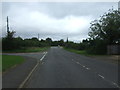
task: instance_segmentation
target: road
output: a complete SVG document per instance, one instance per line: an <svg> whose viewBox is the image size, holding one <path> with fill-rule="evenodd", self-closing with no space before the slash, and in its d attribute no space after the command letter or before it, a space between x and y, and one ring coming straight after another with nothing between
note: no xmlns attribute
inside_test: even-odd
<svg viewBox="0 0 120 90"><path fill-rule="evenodd" d="M80 55L66 51L63 49L59 47L51 47L48 51L46 55L42 58L42 64L39 64L39 65L29 80L26 85L26 88L117 88L119 87L118 82L118 66L115 64L109 63L102 60L102 61L90 58L91 57L88 57Z"/></svg>

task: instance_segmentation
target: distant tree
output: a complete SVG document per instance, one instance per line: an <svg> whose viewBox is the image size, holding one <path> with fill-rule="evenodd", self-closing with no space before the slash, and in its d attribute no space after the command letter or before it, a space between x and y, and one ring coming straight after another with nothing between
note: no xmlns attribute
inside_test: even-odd
<svg viewBox="0 0 120 90"><path fill-rule="evenodd" d="M64 40L62 38L59 42L58 40L60 46L64 46Z"/></svg>
<svg viewBox="0 0 120 90"><path fill-rule="evenodd" d="M52 42L52 39L50 38L46 38L46 41L51 42Z"/></svg>
<svg viewBox="0 0 120 90"><path fill-rule="evenodd" d="M40 44L39 40L35 37L34 37L30 39L24 39L24 46L27 47L39 47L40 45Z"/></svg>
<svg viewBox="0 0 120 90"><path fill-rule="evenodd" d="M8 31L6 37L2 39L2 42L3 50L11 50L15 49L14 41L14 37L15 31Z"/></svg>
<svg viewBox="0 0 120 90"><path fill-rule="evenodd" d="M31 40L35 41L39 41L38 38L34 37L33 36Z"/></svg>
<svg viewBox="0 0 120 90"><path fill-rule="evenodd" d="M89 47L90 42L89 41L88 39L83 39L82 42L79 43L79 48L77 49L81 50L84 50Z"/></svg>
<svg viewBox="0 0 120 90"><path fill-rule="evenodd" d="M22 48L24 44L23 43L23 39L20 37L15 38L13 39L13 43L14 49L18 49Z"/></svg>
<svg viewBox="0 0 120 90"><path fill-rule="evenodd" d="M40 42L45 42L45 40L41 39Z"/></svg>
<svg viewBox="0 0 120 90"><path fill-rule="evenodd" d="M50 38L46 38L46 43L48 43L51 47L52 41L52 39Z"/></svg>

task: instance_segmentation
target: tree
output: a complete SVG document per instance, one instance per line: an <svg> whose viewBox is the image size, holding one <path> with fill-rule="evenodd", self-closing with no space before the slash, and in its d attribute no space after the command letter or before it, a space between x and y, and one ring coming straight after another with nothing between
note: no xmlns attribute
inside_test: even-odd
<svg viewBox="0 0 120 90"><path fill-rule="evenodd" d="M46 38L46 42L50 45L52 44L52 39L50 38Z"/></svg>
<svg viewBox="0 0 120 90"><path fill-rule="evenodd" d="M15 31L8 31L6 37L2 39L2 42L3 50L13 50L15 48L14 41L14 37Z"/></svg>
<svg viewBox="0 0 120 90"><path fill-rule="evenodd" d="M120 45L120 11L111 9L110 11L109 9L109 12L104 14L104 15L100 17L100 20L95 20L91 22L90 30L92 30L89 32L89 36L94 40L95 39L103 40L107 43L110 44L114 44L119 43Z"/></svg>
<svg viewBox="0 0 120 90"><path fill-rule="evenodd" d="M31 40L35 41L39 41L38 38L34 37L33 36Z"/></svg>
<svg viewBox="0 0 120 90"><path fill-rule="evenodd" d="M107 50L107 45L114 44L120 44L120 11L111 9L109 11L100 17L100 19L92 21L91 24L90 28L90 32L88 34L90 37L89 42L87 47L87 51L88 53L99 54L106 54Z"/></svg>
<svg viewBox="0 0 120 90"><path fill-rule="evenodd" d="M15 31L8 31L7 34L6 38L9 40L12 40L14 37Z"/></svg>
<svg viewBox="0 0 120 90"><path fill-rule="evenodd" d="M46 41L51 42L52 42L52 39L50 38L46 38Z"/></svg>

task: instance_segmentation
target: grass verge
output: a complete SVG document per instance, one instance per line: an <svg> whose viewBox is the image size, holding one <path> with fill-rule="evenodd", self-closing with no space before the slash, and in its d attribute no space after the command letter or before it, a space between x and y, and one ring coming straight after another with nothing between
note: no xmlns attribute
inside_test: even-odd
<svg viewBox="0 0 120 90"><path fill-rule="evenodd" d="M64 48L65 50L79 54L87 56L111 56L109 55L104 55L92 54L87 53L85 50L78 50L74 49Z"/></svg>
<svg viewBox="0 0 120 90"><path fill-rule="evenodd" d="M5 53L23 53L36 52L40 52L45 51L50 47L26 47L28 48L24 48L16 50L4 51L2 52Z"/></svg>
<svg viewBox="0 0 120 90"><path fill-rule="evenodd" d="M10 55L2 55L2 72L3 72L14 66L19 65L17 64L22 64L25 60L22 56L18 56Z"/></svg>
<svg viewBox="0 0 120 90"><path fill-rule="evenodd" d="M90 55L84 50L78 50L66 48L64 48L65 50L79 54L84 55Z"/></svg>

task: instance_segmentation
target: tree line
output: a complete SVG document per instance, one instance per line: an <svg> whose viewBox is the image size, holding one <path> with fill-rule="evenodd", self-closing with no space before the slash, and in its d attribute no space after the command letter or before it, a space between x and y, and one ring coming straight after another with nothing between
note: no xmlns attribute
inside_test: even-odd
<svg viewBox="0 0 120 90"><path fill-rule="evenodd" d="M6 36L7 37L2 38L2 49L3 51L7 51L19 49L24 49L28 47L42 47L40 48L44 47L55 46L59 46L57 45L63 46L64 42L64 40L63 39L56 41L52 41L51 37L50 39L49 37L44 40L43 39L39 40L38 38L34 37L27 39L23 39L20 37L14 37L14 33L16 32L13 31L9 31Z"/></svg>
<svg viewBox="0 0 120 90"><path fill-rule="evenodd" d="M13 31L7 33L6 37L2 38L2 49L5 50L9 50L20 49L28 47L41 47L54 46L58 46L58 45L66 47L64 48L69 48L79 50L84 50L88 53L93 54L106 54L107 52L107 45L113 45L117 44L120 45L120 11L111 9L103 15L97 20L95 20L90 23L91 25L89 29L91 29L90 30L89 34L88 32L89 38L82 40L83 41L79 43L75 43L71 41L64 41L63 39L56 41L52 41L52 39L50 38L46 38L44 41L43 39L39 40L35 37L33 37L29 39L23 39L20 37L15 38L14 35L15 32Z"/></svg>

